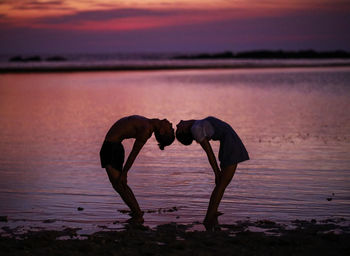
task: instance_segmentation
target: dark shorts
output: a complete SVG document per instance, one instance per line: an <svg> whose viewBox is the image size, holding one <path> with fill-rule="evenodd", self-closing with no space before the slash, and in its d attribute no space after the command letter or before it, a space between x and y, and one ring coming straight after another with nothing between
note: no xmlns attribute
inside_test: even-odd
<svg viewBox="0 0 350 256"><path fill-rule="evenodd" d="M108 165L110 165L114 168L119 171L122 171L124 161L125 153L122 143L118 142L114 142L104 141L104 142L100 151L100 153L101 167L104 168Z"/></svg>

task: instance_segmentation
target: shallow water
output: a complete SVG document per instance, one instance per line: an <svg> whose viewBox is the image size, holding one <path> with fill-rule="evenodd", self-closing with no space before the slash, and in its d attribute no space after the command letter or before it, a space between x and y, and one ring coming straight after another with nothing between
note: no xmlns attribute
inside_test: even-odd
<svg viewBox="0 0 350 256"><path fill-rule="evenodd" d="M350 68L318 68L296 69L267 69L183 71L60 73L0 75L0 216L8 216L10 223L52 225L43 221L58 225L83 226L111 225L115 221L124 222L129 216L118 211L128 209L112 188L104 171L99 165L99 151L105 135L111 125L121 117L134 114L169 119L175 126L181 119L202 118L213 115L231 124L247 147L251 160L239 165L233 180L227 189L219 209L225 215L219 216L220 223L230 223L247 218L286 221L298 219L350 218ZM129 173L128 181L145 213L145 225L155 225L173 221L180 223L191 223L203 220L214 183L214 177L204 152L198 144L185 147L177 142L160 152L153 136L142 150ZM131 150L133 140L123 142L127 153ZM218 152L218 142L212 142L214 152ZM78 211L79 206L85 210Z"/></svg>

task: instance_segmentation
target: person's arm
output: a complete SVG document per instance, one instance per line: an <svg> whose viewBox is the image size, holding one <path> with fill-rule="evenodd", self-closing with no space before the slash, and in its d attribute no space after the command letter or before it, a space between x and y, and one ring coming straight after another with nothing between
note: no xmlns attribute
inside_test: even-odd
<svg viewBox="0 0 350 256"><path fill-rule="evenodd" d="M140 151L146 142L146 141L136 139L134 143L133 147L131 151L123 168L120 178L120 182L128 183L127 182L127 173L131 167Z"/></svg>
<svg viewBox="0 0 350 256"><path fill-rule="evenodd" d="M131 167L135 160L137 156L146 142L147 141L144 141L136 139L133 146L131 151L123 168L122 173L127 173Z"/></svg>
<svg viewBox="0 0 350 256"><path fill-rule="evenodd" d="M210 164L214 172L215 176L215 181L217 185L221 175L221 172L219 168L214 154L211 146L207 138L204 138L200 143L201 147L203 148L206 153Z"/></svg>

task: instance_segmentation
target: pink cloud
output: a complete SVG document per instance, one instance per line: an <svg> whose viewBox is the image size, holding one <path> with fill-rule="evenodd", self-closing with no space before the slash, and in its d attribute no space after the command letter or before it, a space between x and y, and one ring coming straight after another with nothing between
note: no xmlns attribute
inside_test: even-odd
<svg viewBox="0 0 350 256"><path fill-rule="evenodd" d="M45 46L49 49L69 49L82 50L82 44L87 50L108 49L115 50L117 46L122 50L174 51L179 50L225 50L266 48L282 49L280 48L293 49L313 48L318 49L349 49L349 10L345 8L341 10L319 8L313 11L306 9L280 9L276 8L210 9L147 9L137 8L111 9L106 10L82 11L70 11L63 14L53 16L49 12L44 16L32 18L16 17L0 13L0 31L2 35L0 42L0 48L4 51L13 51L13 49L41 49Z"/></svg>
<svg viewBox="0 0 350 256"><path fill-rule="evenodd" d="M113 10L85 11L65 15L28 19L17 19L9 18L5 19L10 26L52 29L77 30L96 30L107 31L114 30L119 31L145 29L170 26L177 26L195 24L199 24L241 17L238 10L214 10L210 11L206 10L184 10L176 9L162 10L140 9L115 9Z"/></svg>

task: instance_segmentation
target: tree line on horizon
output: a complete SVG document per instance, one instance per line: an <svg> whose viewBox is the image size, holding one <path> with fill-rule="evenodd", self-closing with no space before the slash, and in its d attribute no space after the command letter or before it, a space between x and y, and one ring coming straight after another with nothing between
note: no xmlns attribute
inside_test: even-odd
<svg viewBox="0 0 350 256"><path fill-rule="evenodd" d="M325 51L303 50L299 51L267 50L255 50L253 51L247 51L234 53L230 51L221 52L219 53L204 53L184 55L179 55L174 57L174 59L324 59L337 58L341 59L350 58L350 52L345 51L341 50L331 51Z"/></svg>

